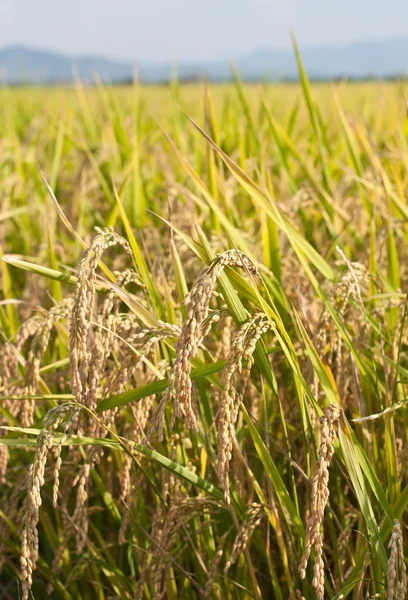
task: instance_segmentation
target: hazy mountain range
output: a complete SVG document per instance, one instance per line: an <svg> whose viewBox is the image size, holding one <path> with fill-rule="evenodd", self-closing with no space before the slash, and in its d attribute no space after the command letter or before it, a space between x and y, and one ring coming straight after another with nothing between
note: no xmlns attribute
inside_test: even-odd
<svg viewBox="0 0 408 600"><path fill-rule="evenodd" d="M11 83L42 83L71 82L75 72L85 82L92 82L96 71L104 81L119 82L130 80L136 66L141 80L154 83L168 81L172 71L172 63L159 64L134 61L115 60L104 57L88 55L72 56L53 51L21 46L8 46L0 50L0 81ZM311 78L327 79L345 76L356 78L408 75L408 37L381 40L356 42L343 46L319 46L300 49L307 72ZM251 54L236 58L235 63L243 78L251 80L267 77L272 80L297 78L297 69L293 51L288 50L261 49ZM177 68L180 79L194 79L198 77L207 77L211 80L229 80L231 76L228 58L213 61L192 63L180 62Z"/></svg>

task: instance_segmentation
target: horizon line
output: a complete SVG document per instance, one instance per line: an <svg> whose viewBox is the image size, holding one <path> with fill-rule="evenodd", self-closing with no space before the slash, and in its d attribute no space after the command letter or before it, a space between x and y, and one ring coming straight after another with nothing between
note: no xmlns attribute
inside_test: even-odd
<svg viewBox="0 0 408 600"><path fill-rule="evenodd" d="M283 46L261 46L248 51L244 54L228 56L227 55L217 58L203 58L192 61L185 58L179 58L169 61L164 58L159 60L155 59L143 59L141 60L136 57L122 57L94 52L69 52L53 47L49 47L16 41L5 45L0 45L0 53L10 49L22 49L37 52L45 52L59 55L65 58L73 58L77 59L90 58L108 60L112 62L122 62L134 63L135 61L146 64L162 65L177 64L192 64L226 62L233 60L250 56L264 51L289 53L293 52L293 45ZM297 42L300 50L304 51L317 50L325 48L336 49L345 49L362 44L371 44L400 41L404 40L408 41L408 34L393 36L362 38L356 39L343 43L337 43L331 44L326 42L319 44L302 44L302 42Z"/></svg>

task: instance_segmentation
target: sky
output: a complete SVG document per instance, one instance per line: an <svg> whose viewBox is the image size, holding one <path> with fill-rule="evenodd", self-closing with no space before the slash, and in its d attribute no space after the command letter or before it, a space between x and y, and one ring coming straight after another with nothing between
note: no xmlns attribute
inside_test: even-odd
<svg viewBox="0 0 408 600"><path fill-rule="evenodd" d="M156 62L209 60L240 57L262 48L290 48L289 27L293 28L300 46L341 45L354 41L404 36L408 36L408 0L297 0L36 0L0 0L0 45L21 44L42 48L59 50L71 54L95 54L117 58Z"/></svg>

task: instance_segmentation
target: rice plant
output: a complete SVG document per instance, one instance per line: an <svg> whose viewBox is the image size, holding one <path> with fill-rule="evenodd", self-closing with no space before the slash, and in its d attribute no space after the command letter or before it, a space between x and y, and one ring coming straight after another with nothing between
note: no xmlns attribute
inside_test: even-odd
<svg viewBox="0 0 408 600"><path fill-rule="evenodd" d="M192 85L109 87L97 82L96 87L1 89L0 150L1 191L0 218L1 291L0 308L0 598L76 599L305 598L406 598L407 586L404 540L408 521L407 414L408 340L406 319L408 220L407 198L408 128L402 83L310 84L297 52L301 84L242 84L236 72L233 85Z"/></svg>

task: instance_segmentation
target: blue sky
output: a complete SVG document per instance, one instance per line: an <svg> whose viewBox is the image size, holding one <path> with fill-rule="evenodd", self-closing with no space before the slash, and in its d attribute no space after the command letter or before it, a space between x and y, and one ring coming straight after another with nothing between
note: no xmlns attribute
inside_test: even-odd
<svg viewBox="0 0 408 600"><path fill-rule="evenodd" d="M145 61L199 60L236 57L261 48L288 48L290 44L288 29L292 25L301 47L325 44L343 44L356 40L393 37L408 35L408 0L300 0L40 0L0 0L0 42L1 46L17 43L61 50L68 53L93 53L120 58L137 59Z"/></svg>

